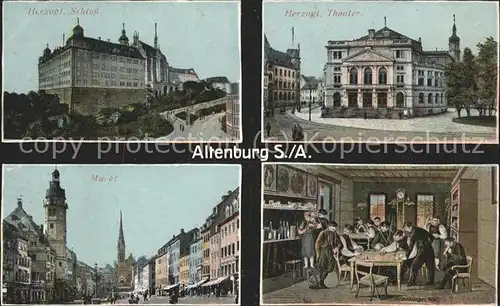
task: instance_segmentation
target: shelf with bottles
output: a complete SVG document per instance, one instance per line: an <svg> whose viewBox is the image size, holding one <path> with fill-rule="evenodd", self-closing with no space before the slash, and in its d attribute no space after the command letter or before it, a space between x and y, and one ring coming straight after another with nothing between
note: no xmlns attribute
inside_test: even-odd
<svg viewBox="0 0 500 306"><path fill-rule="evenodd" d="M317 206L315 202L310 201L304 202L306 201L284 201L276 200L278 201L272 200L265 200L262 205L263 209L276 210L286 210L309 211L313 211L317 209Z"/></svg>
<svg viewBox="0 0 500 306"><path fill-rule="evenodd" d="M314 196L310 196L295 194L288 193L277 191L265 190L264 192L264 196L267 197L279 197L284 198L301 199L313 201L316 201L316 197Z"/></svg>
<svg viewBox="0 0 500 306"><path fill-rule="evenodd" d="M293 241L300 240L300 238L298 235L297 237L291 238L280 239L270 240L264 240L263 242L264 244L269 243L273 243Z"/></svg>
<svg viewBox="0 0 500 306"><path fill-rule="evenodd" d="M298 226L285 220L280 219L278 224L273 225L273 222L271 221L266 225L265 225L263 229L264 233L264 243L276 241L286 240L291 241L300 239L297 230Z"/></svg>

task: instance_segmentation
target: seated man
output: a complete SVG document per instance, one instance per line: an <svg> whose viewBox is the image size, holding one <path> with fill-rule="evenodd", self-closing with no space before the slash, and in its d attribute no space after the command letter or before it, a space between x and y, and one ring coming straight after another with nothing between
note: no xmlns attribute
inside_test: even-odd
<svg viewBox="0 0 500 306"><path fill-rule="evenodd" d="M365 233L367 230L366 226L361 218L357 217L356 219L355 217L354 232L358 234L359 233Z"/></svg>
<svg viewBox="0 0 500 306"><path fill-rule="evenodd" d="M389 246L392 242L392 235L390 231L389 224L385 221L380 224L380 230L375 232L375 235L371 243L372 247L376 250L380 250L385 247Z"/></svg>
<svg viewBox="0 0 500 306"><path fill-rule="evenodd" d="M442 281L438 286L437 289L444 289L451 280L455 273L459 272L464 273L466 269L464 268L451 270L450 268L456 265L467 265L467 260L464 248L460 243L456 242L454 238L448 236L444 241L444 246L445 250L442 255L441 264L441 268L444 270L445 274Z"/></svg>
<svg viewBox="0 0 500 306"><path fill-rule="evenodd" d="M368 236L369 240L369 243L368 248L371 249L373 248L373 244L372 242L376 235L379 230L379 229L376 222L370 219L369 219L367 223L366 224L366 232ZM378 219L379 225L380 223L380 218L376 217L375 219Z"/></svg>
<svg viewBox="0 0 500 306"><path fill-rule="evenodd" d="M339 236L343 246L343 247L341 251L341 255L342 255L339 259L340 264L346 264L350 258L356 256L362 252L363 252L363 247L356 244L356 242L349 236L353 231L353 227L348 224L344 226L343 234Z"/></svg>

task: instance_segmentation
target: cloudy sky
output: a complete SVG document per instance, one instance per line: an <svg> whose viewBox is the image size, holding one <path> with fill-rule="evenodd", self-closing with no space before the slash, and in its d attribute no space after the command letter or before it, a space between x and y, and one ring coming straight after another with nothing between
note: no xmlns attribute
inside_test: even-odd
<svg viewBox="0 0 500 306"><path fill-rule="evenodd" d="M26 92L38 88L38 76L37 67L38 59L47 43L52 50L55 46L62 46L64 32L66 40L70 35L78 17L87 37L100 38L104 40L118 41L124 23L130 41L134 31L139 31L141 41L153 45L154 31L154 22L158 23L159 44L171 65L178 68L194 68L200 77L226 76L231 82L238 82L240 77L239 32L239 4L235 2L202 3L162 2L151 3L135 2L79 2L3 2L4 91ZM45 8L53 12L60 10L54 15L34 15L35 8L39 12Z"/></svg>

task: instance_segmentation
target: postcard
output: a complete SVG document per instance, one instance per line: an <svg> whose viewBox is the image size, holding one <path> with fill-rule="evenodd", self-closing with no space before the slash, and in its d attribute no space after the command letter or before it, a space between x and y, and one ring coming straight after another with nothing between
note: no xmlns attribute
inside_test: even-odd
<svg viewBox="0 0 500 306"><path fill-rule="evenodd" d="M7 165L3 165L2 219L3 262L2 269L2 304L239 304L240 238L240 197L241 167L237 165L146 165Z"/></svg>
<svg viewBox="0 0 500 306"><path fill-rule="evenodd" d="M329 164L264 163L263 167L261 300L261 304L322 304L326 305L401 304L452 304L496 305L498 214L498 165L363 165Z"/></svg>
<svg viewBox="0 0 500 306"><path fill-rule="evenodd" d="M290 2L265 1L263 7L263 141L391 143L498 143L498 5L492 2L442 1L297 1Z"/></svg>
<svg viewBox="0 0 500 306"><path fill-rule="evenodd" d="M239 142L241 137L240 117L240 87L239 2L175 2L104 1L100 2L31 2L17 1L4 3L3 26L3 89L3 138L8 141L49 141L72 140L192 142Z"/></svg>

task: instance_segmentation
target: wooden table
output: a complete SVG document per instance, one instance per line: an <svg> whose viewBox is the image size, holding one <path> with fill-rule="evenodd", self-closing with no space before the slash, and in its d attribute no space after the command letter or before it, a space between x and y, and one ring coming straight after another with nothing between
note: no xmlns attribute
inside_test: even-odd
<svg viewBox="0 0 500 306"><path fill-rule="evenodd" d="M366 242L366 250L369 246L370 242L370 238L369 238L367 233L353 233L349 234L349 237L354 240L361 241L363 242L360 244L365 244Z"/></svg>
<svg viewBox="0 0 500 306"><path fill-rule="evenodd" d="M381 267L391 267L395 266L397 270L397 279L398 289L401 290L401 268L404 261L402 258L406 255L404 251L400 251L392 253L387 253L383 255L380 254L380 251L364 251L360 256L354 257L349 260L350 264L351 272L351 288L353 287L354 281L355 266L355 262L359 260L360 261L372 263L376 266Z"/></svg>

